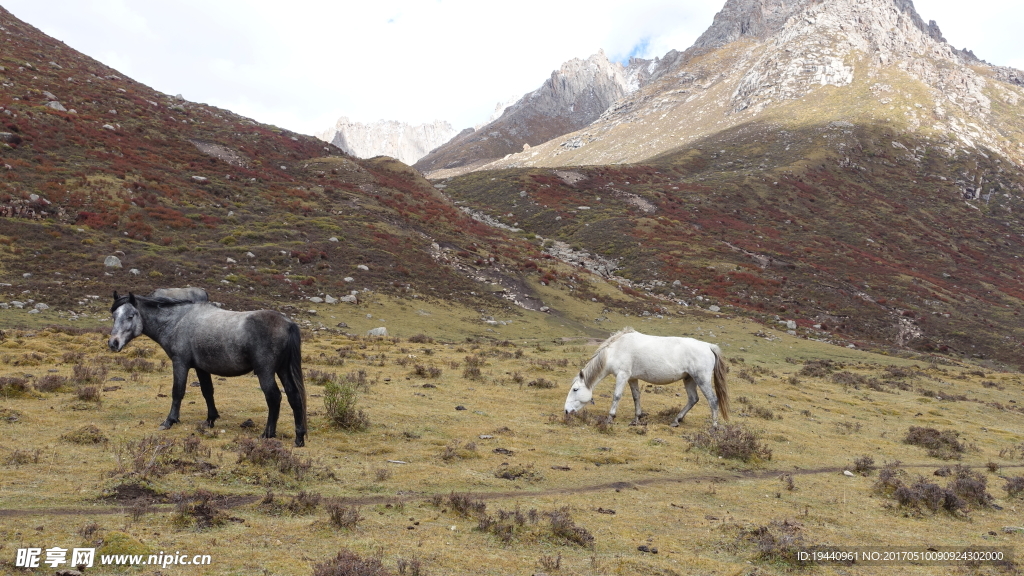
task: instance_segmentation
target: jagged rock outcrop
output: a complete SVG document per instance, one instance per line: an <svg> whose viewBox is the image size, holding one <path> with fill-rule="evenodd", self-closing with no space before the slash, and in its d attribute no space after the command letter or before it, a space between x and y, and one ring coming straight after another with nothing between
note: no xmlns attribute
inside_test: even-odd
<svg viewBox="0 0 1024 576"><path fill-rule="evenodd" d="M382 155L393 157L411 166L433 149L443 144L456 135L457 131L447 121L436 121L427 124L411 125L402 122L382 120L374 123L367 124L351 121L343 116L336 122L335 126L315 136L338 147L352 155L361 158L369 158Z"/></svg>
<svg viewBox="0 0 1024 576"><path fill-rule="evenodd" d="M471 132L465 131L415 164L416 168L429 176L452 175L465 172L482 163L505 156L587 126L596 119L613 103L659 77L675 61L676 53L671 53L664 59L632 59L627 66L609 61L602 51L584 60L574 59L565 63L539 88L527 94L510 106L495 120Z"/></svg>
<svg viewBox="0 0 1024 576"><path fill-rule="evenodd" d="M966 147L984 146L1002 153L1024 166L1024 148L1012 143L1019 137L1017 102L1024 102L1024 72L989 65L969 51L948 45L935 21L924 23L909 0L729 0L710 28L686 52L669 54L660 62L661 72L636 91L627 94L587 127L478 168L599 164L642 161L752 121L803 124L813 109L822 121L872 122L883 121L911 130L955 138ZM1006 102L1009 106L992 106L995 101ZM802 102L813 98L814 108Z"/></svg>

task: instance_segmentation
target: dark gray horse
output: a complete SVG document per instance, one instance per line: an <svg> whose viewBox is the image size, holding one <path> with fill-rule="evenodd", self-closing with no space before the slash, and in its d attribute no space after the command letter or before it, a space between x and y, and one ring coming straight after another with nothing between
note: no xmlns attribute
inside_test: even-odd
<svg viewBox="0 0 1024 576"><path fill-rule="evenodd" d="M115 292L111 312L115 318L108 345L112 351L118 352L134 338L144 334L160 344L172 361L173 371L172 403L170 413L160 428L167 429L179 421L180 405L185 393L189 369L195 369L208 410L206 424L212 427L219 415L214 403L214 391L211 375L236 376L254 372L266 397L269 413L263 437L275 437L281 402L281 392L275 380L275 374L280 378L294 415L296 431L295 444L303 447L307 430L306 397L301 366L301 342L299 327L279 312L267 310L248 312L224 311L209 303L160 296L150 297L132 295L120 296Z"/></svg>

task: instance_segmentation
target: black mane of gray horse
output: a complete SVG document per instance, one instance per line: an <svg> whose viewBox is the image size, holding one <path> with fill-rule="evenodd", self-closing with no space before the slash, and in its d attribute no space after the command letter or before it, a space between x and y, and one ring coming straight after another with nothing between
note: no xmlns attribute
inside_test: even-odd
<svg viewBox="0 0 1024 576"><path fill-rule="evenodd" d="M188 287L184 288L160 288L153 291L148 297L163 297L175 299L184 300L195 302L209 302L209 297L205 289L195 287Z"/></svg>
<svg viewBox="0 0 1024 576"><path fill-rule="evenodd" d="M268 310L237 312L222 310L205 300L201 301L163 296L120 296L115 292L111 310L115 322L108 343L111 350L118 352L134 338L144 334L159 343L173 363L172 409L160 429L167 429L179 421L180 406L186 390L188 370L195 369L208 410L206 424L212 427L219 414L214 403L214 390L211 375L236 376L254 372L265 395L269 412L263 437L274 438L280 410L281 392L275 380L275 374L281 381L295 419L295 446L303 446L307 430L306 400L301 363L301 335L297 325L279 312ZM189 294L169 292L178 295Z"/></svg>

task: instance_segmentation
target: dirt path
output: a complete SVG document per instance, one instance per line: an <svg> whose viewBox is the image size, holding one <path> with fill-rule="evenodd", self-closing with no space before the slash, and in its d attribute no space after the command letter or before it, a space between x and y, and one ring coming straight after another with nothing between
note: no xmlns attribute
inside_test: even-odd
<svg viewBox="0 0 1024 576"><path fill-rule="evenodd" d="M612 490L619 490L663 484L713 481L722 483L733 480L754 479L776 479L785 474L796 476L819 474L841 474L845 467L829 467L825 468L782 470L759 470L674 477L654 477L608 483L533 491L473 492L464 492L468 496L481 501L580 494ZM75 508L29 509L0 509L0 518L24 517L127 514L133 501L123 501L116 505ZM341 503L348 506L363 506L428 499L434 494L405 492L396 495L342 498ZM234 508L254 503L263 497L254 495L228 495L221 496L220 508ZM166 497L150 502L153 511L172 508L173 504L167 504ZM936 468L936 463L902 464L901 468ZM1001 465L1000 468L1024 468L1024 464ZM968 466L968 468L983 468L983 466Z"/></svg>

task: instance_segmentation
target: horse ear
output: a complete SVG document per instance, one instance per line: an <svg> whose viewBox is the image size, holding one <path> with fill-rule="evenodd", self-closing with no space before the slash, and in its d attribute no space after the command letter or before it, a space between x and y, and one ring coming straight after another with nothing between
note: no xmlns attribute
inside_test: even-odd
<svg viewBox="0 0 1024 576"><path fill-rule="evenodd" d="M136 298L132 292L129 292L129 298L128 303L132 305L133 307L138 305L137 304Z"/></svg>
<svg viewBox="0 0 1024 576"><path fill-rule="evenodd" d="M113 293L113 297L115 301L119 298L118 292L115 290Z"/></svg>

